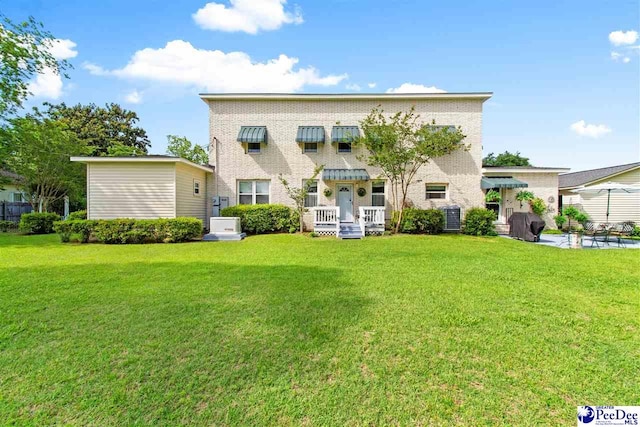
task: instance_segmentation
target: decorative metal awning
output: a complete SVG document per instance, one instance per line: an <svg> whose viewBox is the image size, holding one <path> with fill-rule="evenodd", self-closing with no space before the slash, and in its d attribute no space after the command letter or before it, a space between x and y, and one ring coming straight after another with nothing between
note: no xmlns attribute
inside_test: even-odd
<svg viewBox="0 0 640 427"><path fill-rule="evenodd" d="M324 181L367 181L370 179L369 175L365 169L324 169L322 177Z"/></svg>
<svg viewBox="0 0 640 427"><path fill-rule="evenodd" d="M332 143L341 142L350 142L354 139L359 137L359 130L357 126L333 126L332 131Z"/></svg>
<svg viewBox="0 0 640 427"><path fill-rule="evenodd" d="M237 139L238 142L245 143L267 143L267 131L266 126L241 126Z"/></svg>
<svg viewBox="0 0 640 427"><path fill-rule="evenodd" d="M296 142L301 143L325 143L325 132L323 126L299 126L297 131Z"/></svg>
<svg viewBox="0 0 640 427"><path fill-rule="evenodd" d="M481 189L502 188L525 188L529 185L526 183L510 177L482 177L481 182Z"/></svg>

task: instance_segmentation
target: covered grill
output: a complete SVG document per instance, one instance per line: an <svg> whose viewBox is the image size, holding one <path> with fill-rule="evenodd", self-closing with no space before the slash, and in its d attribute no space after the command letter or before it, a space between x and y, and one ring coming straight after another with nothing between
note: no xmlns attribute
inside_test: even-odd
<svg viewBox="0 0 640 427"><path fill-rule="evenodd" d="M537 215L533 213L517 212L512 214L508 220L508 223L510 227L509 236L515 238L532 242L538 242L540 238L540 235L545 227L545 222Z"/></svg>

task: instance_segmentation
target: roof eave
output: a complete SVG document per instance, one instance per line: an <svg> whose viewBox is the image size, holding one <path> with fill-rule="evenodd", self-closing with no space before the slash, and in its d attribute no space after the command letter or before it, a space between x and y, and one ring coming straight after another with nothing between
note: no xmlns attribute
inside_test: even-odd
<svg viewBox="0 0 640 427"><path fill-rule="evenodd" d="M200 93L199 97L205 102L217 100L368 100L391 99L473 99L485 101L492 97L492 92L449 92L445 93L361 93L357 94L345 93L310 94L282 93Z"/></svg>
<svg viewBox="0 0 640 427"><path fill-rule="evenodd" d="M133 157L104 157L82 156L72 156L69 161L83 163L181 163L203 170L203 171L212 173L215 167L211 165L207 166L197 164L183 158L175 157L165 157L158 158L141 156Z"/></svg>

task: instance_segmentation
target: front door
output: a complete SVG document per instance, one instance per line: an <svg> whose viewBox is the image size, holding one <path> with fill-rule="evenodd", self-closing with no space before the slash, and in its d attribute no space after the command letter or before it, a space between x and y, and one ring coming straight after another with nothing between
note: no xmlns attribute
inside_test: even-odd
<svg viewBox="0 0 640 427"><path fill-rule="evenodd" d="M353 222L353 184L337 184L338 200L338 205L340 209L340 222Z"/></svg>

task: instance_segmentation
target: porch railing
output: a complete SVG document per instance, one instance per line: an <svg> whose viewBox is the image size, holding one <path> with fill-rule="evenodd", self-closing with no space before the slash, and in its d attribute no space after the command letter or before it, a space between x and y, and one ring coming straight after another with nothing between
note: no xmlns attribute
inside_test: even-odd
<svg viewBox="0 0 640 427"><path fill-rule="evenodd" d="M367 234L367 231L377 233L384 231L385 223L385 207L360 207L359 209L359 225L363 236Z"/></svg>
<svg viewBox="0 0 640 427"><path fill-rule="evenodd" d="M314 229L315 232L331 232L338 236L340 229L340 210L339 206L325 206L321 207L313 207Z"/></svg>

